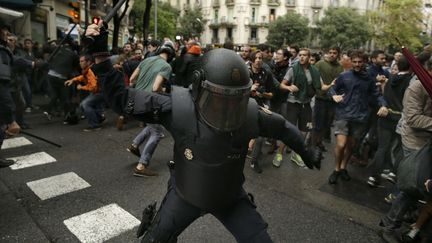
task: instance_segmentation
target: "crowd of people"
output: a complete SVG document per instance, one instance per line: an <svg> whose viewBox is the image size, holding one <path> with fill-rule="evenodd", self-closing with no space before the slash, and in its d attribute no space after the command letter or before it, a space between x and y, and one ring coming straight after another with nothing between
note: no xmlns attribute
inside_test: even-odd
<svg viewBox="0 0 432 243"><path fill-rule="evenodd" d="M391 55L381 50L373 50L368 54L360 50L340 50L337 46L315 52L295 45L273 49L265 44L254 46L245 45L235 50L228 42L223 48L236 52L242 58L251 80L250 95L266 114L280 114L300 131L305 138L306 147L318 147L324 156L334 156L335 167L327 180L330 185L351 179L348 166L350 162L368 166L369 176L363 180L372 188L381 186L383 178L395 184L391 194L384 199L393 205L380 224L383 228L383 238L390 242L397 241L414 242L432 212L432 201L428 200L432 182L426 176L425 185L413 193L397 184L402 164L430 143L432 128L432 100L413 72L407 59L399 51ZM41 47L30 39L19 42L9 29L2 27L1 45L3 58L12 64L9 76L0 70L0 118L1 122L0 145L6 135L11 136L32 125L25 122L25 113L39 108L50 121L55 116L62 116L64 125L75 125L81 119L87 119L88 125L83 132L102 130L105 119L104 111L110 106L104 96L113 96L115 92L106 94L93 68L96 56L83 52L74 40L67 37L60 47L55 40ZM109 59L113 69L121 74L121 83L135 92L141 91L168 94L177 87L189 88L200 81L205 88L205 74L202 70L202 57L209 49L203 48L195 38L184 42L173 42L166 37L163 41L133 42L127 43L119 50L112 50ZM261 173L262 150L265 144L269 145L268 154L274 154L272 165L278 169L287 153L291 153L291 161L301 167L311 167L296 148L291 148L273 137L258 136L249 141L247 156L254 172ZM152 156L163 134L163 127L158 123L140 124L144 129L132 141L127 150L140 158L133 172L134 176L157 176L156 172L149 169ZM424 202L418 216L408 230L399 233L406 214L420 199ZM132 118L125 110L113 108L117 115L116 129L123 130L127 120ZM431 52L425 50L416 57L428 72L432 74ZM34 107L31 97L36 91L50 99L46 107ZM335 136L335 145L333 154L324 142L332 140L332 131ZM8 166L14 162L2 159L0 166ZM211 114L202 113L202 119L210 119ZM192 156L192 151L185 150L185 157ZM12 103L4 97L11 97ZM145 142L144 149L138 149ZM224 108L234 113L228 106Z"/></svg>

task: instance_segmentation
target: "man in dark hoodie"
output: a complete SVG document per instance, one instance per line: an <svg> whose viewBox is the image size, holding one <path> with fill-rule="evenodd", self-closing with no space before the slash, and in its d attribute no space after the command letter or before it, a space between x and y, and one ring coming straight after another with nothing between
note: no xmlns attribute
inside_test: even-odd
<svg viewBox="0 0 432 243"><path fill-rule="evenodd" d="M200 64L199 60L201 55L201 48L195 40L191 40L186 44L187 52L181 56L177 66L175 67L175 71L176 79L177 83L176 84L187 88L192 82L193 71L198 69Z"/></svg>
<svg viewBox="0 0 432 243"><path fill-rule="evenodd" d="M397 124L400 119L403 106L402 104L405 91L409 84L413 74L410 71L410 66L406 58L402 57L397 64L399 71L397 75L391 76L389 80L385 85L383 91L383 96L388 105L389 115L385 117L378 117L378 148L373 161L374 162L371 166L371 174L366 182L372 187L377 187L380 183L380 174L386 166L391 171L393 171L393 167L391 163L385 163L386 161L391 162L391 157L389 154L391 145L397 141L401 143L400 135L395 132Z"/></svg>
<svg viewBox="0 0 432 243"><path fill-rule="evenodd" d="M337 103L335 110L335 133L336 137L335 158L335 169L329 177L329 184L336 184L339 177L346 181L351 179L346 169L347 165L352 153L352 150L363 134L366 127L369 114L368 105L368 101L370 100L379 105L378 116L386 116L388 113L387 105L376 85L374 80L371 79L365 69L365 55L359 51L353 51L350 56L352 64L352 69L339 75L336 80L335 85L330 88L329 93L334 101Z"/></svg>
<svg viewBox="0 0 432 243"><path fill-rule="evenodd" d="M64 84L68 79L73 77L78 74L77 70L79 69L79 56L72 50L71 45L71 39L67 38L65 43L52 58L49 62L50 66L48 74L48 80L50 84L51 92L50 101L47 109L44 113L50 121L52 117L52 113L56 107L57 101L59 101L64 113L64 117L63 124L69 124L71 115L74 116L75 112L69 97L69 89L64 86Z"/></svg>

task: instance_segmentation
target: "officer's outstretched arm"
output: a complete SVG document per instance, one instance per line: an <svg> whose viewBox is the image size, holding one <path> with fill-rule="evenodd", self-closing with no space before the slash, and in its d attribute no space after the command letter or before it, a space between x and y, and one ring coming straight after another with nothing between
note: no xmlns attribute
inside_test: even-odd
<svg viewBox="0 0 432 243"><path fill-rule="evenodd" d="M300 131L292 124L284 119L281 115L260 109L258 114L259 126L259 130L260 136L272 138L280 140L300 155L308 168L313 169L313 167L320 169L321 159L321 154L319 149L311 148L306 148L304 138Z"/></svg>

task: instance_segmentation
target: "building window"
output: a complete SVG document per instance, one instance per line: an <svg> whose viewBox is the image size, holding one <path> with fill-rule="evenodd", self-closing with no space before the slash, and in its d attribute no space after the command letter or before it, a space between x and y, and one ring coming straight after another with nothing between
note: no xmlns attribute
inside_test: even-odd
<svg viewBox="0 0 432 243"><path fill-rule="evenodd" d="M317 23L319 20L320 15L320 11L318 10L314 10L313 13L312 20L313 24L317 24Z"/></svg>
<svg viewBox="0 0 432 243"><path fill-rule="evenodd" d="M331 0L330 4L332 8L333 7L339 7L339 0Z"/></svg>
<svg viewBox="0 0 432 243"><path fill-rule="evenodd" d="M229 22L233 22L233 8L228 8L228 20Z"/></svg>
<svg viewBox="0 0 432 243"><path fill-rule="evenodd" d="M257 21L257 14L258 16L257 11L257 9L253 7L251 10L251 21L252 23L256 23Z"/></svg>
<svg viewBox="0 0 432 243"><path fill-rule="evenodd" d="M233 40L232 35L233 37L233 28L227 28L227 37L229 40Z"/></svg>
<svg viewBox="0 0 432 243"><path fill-rule="evenodd" d="M270 9L269 22L271 22L275 21L276 17L276 9Z"/></svg>
<svg viewBox="0 0 432 243"><path fill-rule="evenodd" d="M213 28L213 33L212 37L215 39L219 38L218 37L218 30L216 27L214 30Z"/></svg>
<svg viewBox="0 0 432 243"><path fill-rule="evenodd" d="M251 40L253 40L257 39L257 28L251 28L251 35L250 36Z"/></svg>
<svg viewBox="0 0 432 243"><path fill-rule="evenodd" d="M295 6L295 0L284 0L286 1L286 5L289 6Z"/></svg>
<svg viewBox="0 0 432 243"><path fill-rule="evenodd" d="M218 23L218 17L219 19L218 12L220 12L216 9L214 12L214 22L217 23Z"/></svg>

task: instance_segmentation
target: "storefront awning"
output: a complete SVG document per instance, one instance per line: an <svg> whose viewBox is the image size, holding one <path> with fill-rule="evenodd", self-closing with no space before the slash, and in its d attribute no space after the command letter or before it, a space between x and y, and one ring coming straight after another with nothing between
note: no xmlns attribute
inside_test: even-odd
<svg viewBox="0 0 432 243"><path fill-rule="evenodd" d="M0 8L0 17L4 17L6 19L12 20L23 17L25 15L21 12L17 11L1 7Z"/></svg>
<svg viewBox="0 0 432 243"><path fill-rule="evenodd" d="M0 0L0 6L3 7L14 9L26 9L33 8L35 5L36 4L32 1L34 0Z"/></svg>

